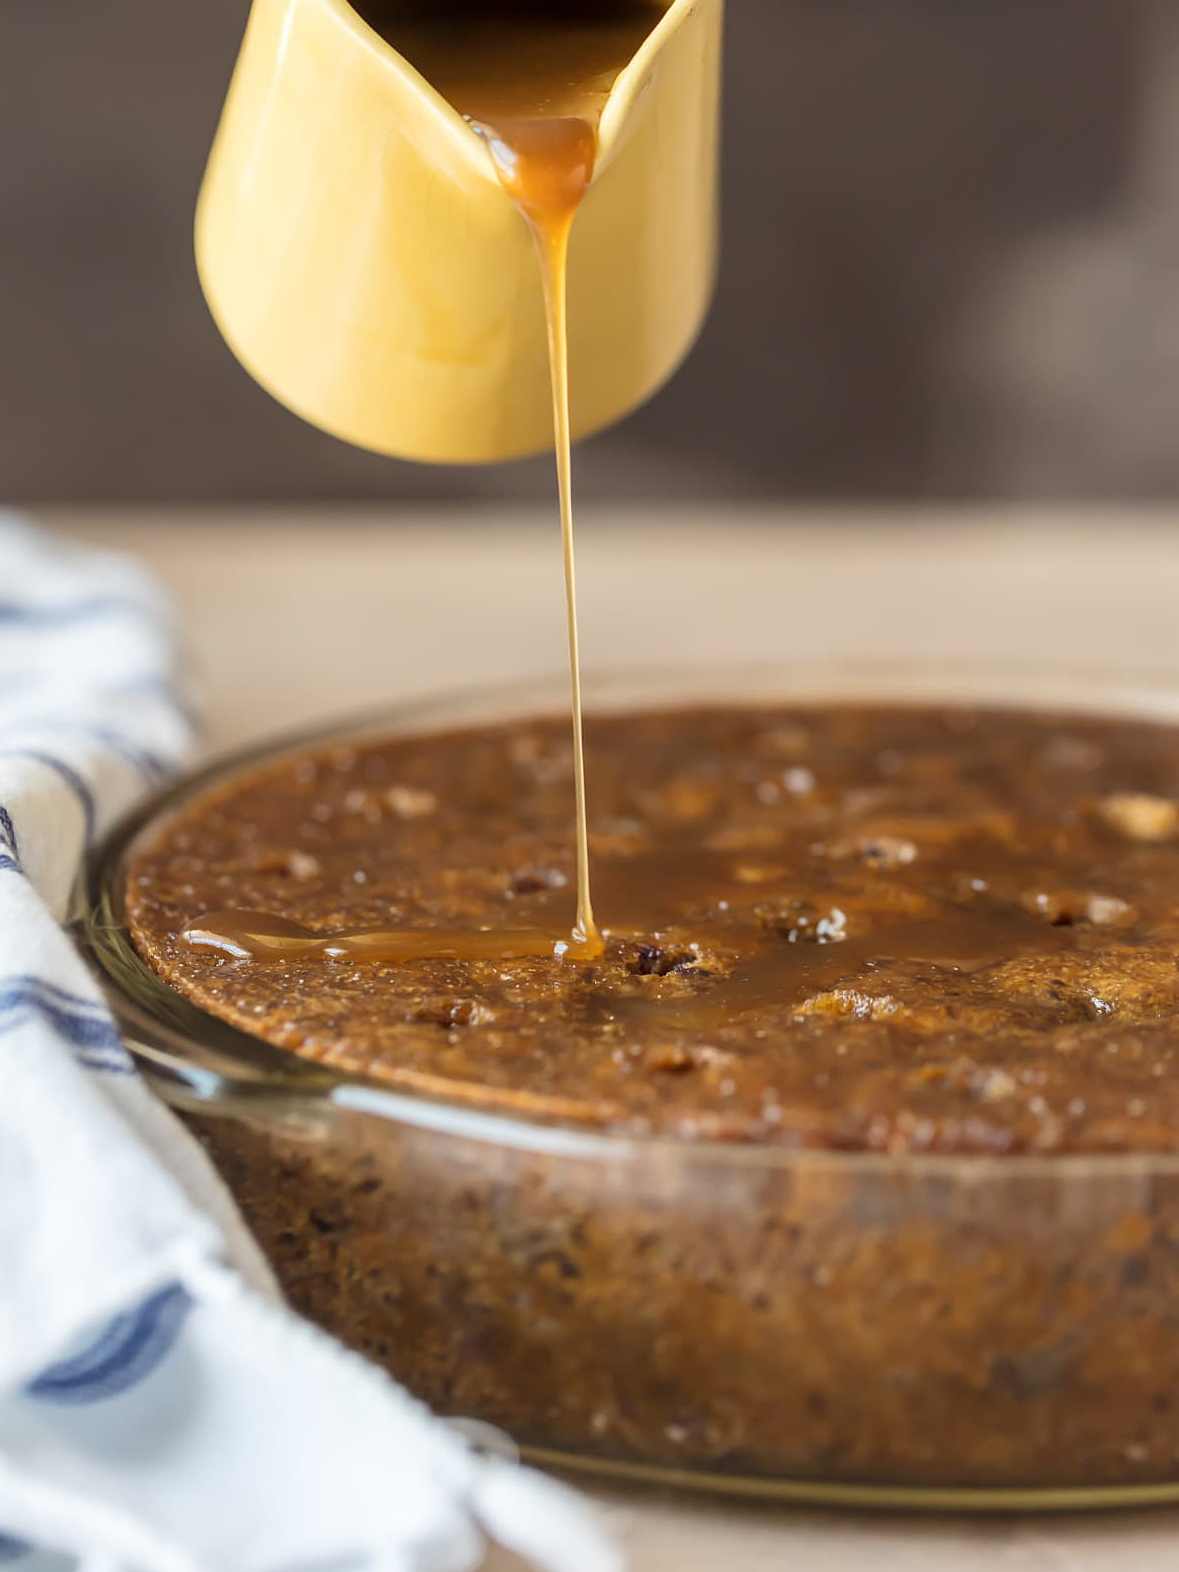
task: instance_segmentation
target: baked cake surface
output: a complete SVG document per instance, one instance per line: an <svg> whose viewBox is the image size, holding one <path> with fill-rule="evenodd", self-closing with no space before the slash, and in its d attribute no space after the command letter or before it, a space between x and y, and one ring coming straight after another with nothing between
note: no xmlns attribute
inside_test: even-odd
<svg viewBox="0 0 1179 1572"><path fill-rule="evenodd" d="M569 724L548 720L327 748L263 765L200 794L133 861L125 894L131 933L142 956L170 984L209 1012L305 1057L407 1088L610 1129L845 1149L952 1152L1164 1150L1179 1144L1179 728L1153 723L961 708L688 709L590 719L587 740L595 904L609 943L601 959L344 961L234 958L185 940L184 930L223 908L293 921L319 934L361 930L569 930L574 917Z"/></svg>

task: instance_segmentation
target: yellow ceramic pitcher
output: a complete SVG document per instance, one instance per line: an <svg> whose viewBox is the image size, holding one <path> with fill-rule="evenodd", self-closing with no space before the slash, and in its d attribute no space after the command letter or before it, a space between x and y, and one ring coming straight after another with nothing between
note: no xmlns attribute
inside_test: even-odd
<svg viewBox="0 0 1179 1572"><path fill-rule="evenodd" d="M353 443L405 458L444 463L501 460L552 446L552 421L542 297L534 242L496 175L487 146L455 110L342 0L255 0L200 198L196 229L197 263L208 303L224 336L247 369L277 398L309 421ZM617 79L603 113L595 178L573 229L569 279L573 434L600 429L636 406L670 375L696 336L709 302L715 266L717 133L722 0L673 0L636 56Z"/></svg>

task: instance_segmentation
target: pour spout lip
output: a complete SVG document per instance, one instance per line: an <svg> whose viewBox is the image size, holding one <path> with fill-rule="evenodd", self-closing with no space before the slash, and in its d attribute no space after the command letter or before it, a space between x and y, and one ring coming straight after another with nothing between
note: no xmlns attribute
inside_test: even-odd
<svg viewBox="0 0 1179 1572"><path fill-rule="evenodd" d="M668 0L663 13L632 58L618 75L611 88L599 122L597 158L594 173L595 179L608 167L623 138L625 127L655 61L672 38L707 5L712 4L719 12L725 0Z"/></svg>
<svg viewBox="0 0 1179 1572"><path fill-rule="evenodd" d="M384 39L347 0L319 0L324 8L355 41L380 59L383 65L452 133L473 173L498 184L498 179L486 141L402 54ZM668 0L667 6L633 57L614 80L600 119L598 149L591 185L612 159L638 95L646 81L651 66L671 37L700 9L703 0Z"/></svg>

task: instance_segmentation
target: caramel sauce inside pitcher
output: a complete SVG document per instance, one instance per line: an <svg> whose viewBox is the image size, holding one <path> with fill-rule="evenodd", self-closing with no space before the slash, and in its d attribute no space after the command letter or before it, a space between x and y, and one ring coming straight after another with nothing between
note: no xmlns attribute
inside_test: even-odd
<svg viewBox="0 0 1179 1572"><path fill-rule="evenodd" d="M535 237L545 305L564 573L574 752L577 905L574 931L447 934L438 932L341 935L324 953L387 959L420 957L479 958L545 954L592 958L604 949L591 896L573 523L567 317L567 266L570 231L594 173L601 115L613 84L664 12L660 0L581 0L580 5L519 1L513 6L369 0L355 9L457 109L486 143L499 178ZM279 932L263 937L254 918L240 922L224 911L187 934L191 943L213 944L219 934L226 954L275 954Z"/></svg>

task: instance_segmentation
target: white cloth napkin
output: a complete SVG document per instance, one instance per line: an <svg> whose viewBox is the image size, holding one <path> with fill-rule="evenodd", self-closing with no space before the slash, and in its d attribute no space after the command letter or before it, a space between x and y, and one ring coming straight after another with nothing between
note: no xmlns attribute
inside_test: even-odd
<svg viewBox="0 0 1179 1572"><path fill-rule="evenodd" d="M554 1572L613 1572L619 1557L574 1493L505 1459L483 1457L384 1375L284 1308L268 1270L203 1152L141 1082L89 975L60 927L83 847L183 757L190 731L175 685L175 651L167 608L151 580L131 562L56 542L14 517L0 514L0 1560L23 1572L80 1565L87 1572L465 1572L481 1563L485 1534Z"/></svg>

